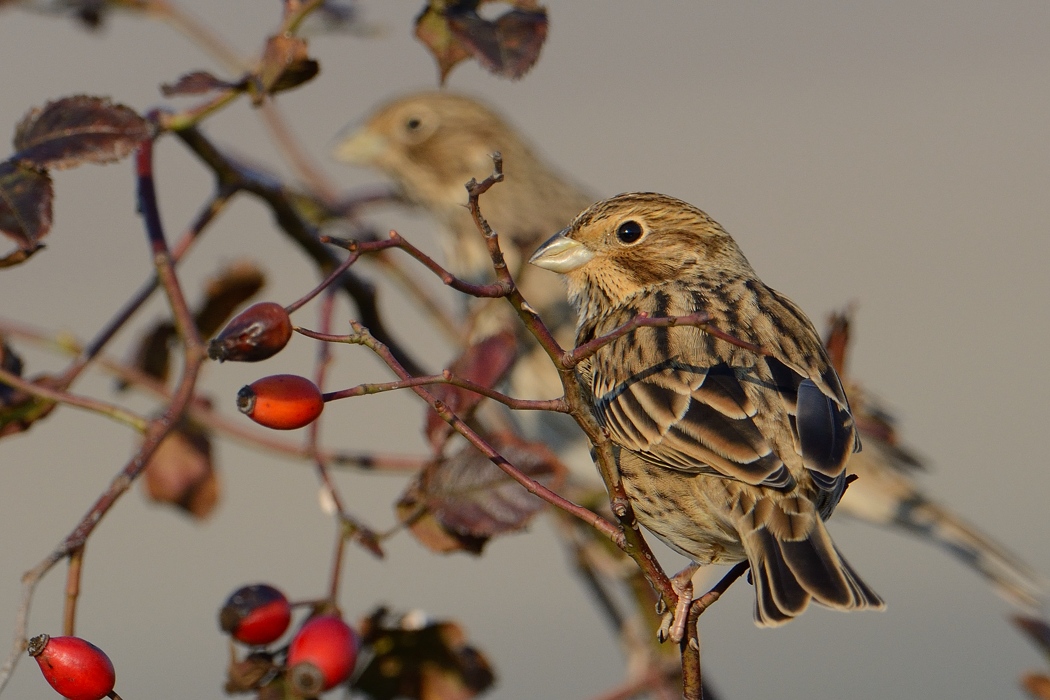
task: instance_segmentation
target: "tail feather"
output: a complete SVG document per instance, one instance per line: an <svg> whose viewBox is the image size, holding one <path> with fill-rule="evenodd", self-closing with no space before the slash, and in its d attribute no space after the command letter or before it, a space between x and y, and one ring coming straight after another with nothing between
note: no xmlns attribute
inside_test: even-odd
<svg viewBox="0 0 1050 700"><path fill-rule="evenodd" d="M807 536L792 540L777 539L764 527L750 532L745 540L745 546L752 569L756 595L755 620L759 626L778 626L801 614L812 600L832 609L851 610L884 608L884 602L861 579L836 549L821 521L815 518L813 526Z"/></svg>

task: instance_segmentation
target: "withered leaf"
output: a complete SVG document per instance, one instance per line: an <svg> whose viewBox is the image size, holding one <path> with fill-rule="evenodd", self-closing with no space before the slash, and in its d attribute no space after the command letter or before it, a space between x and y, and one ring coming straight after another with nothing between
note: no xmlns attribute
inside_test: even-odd
<svg viewBox="0 0 1050 700"><path fill-rule="evenodd" d="M214 510L219 500L220 490L218 478L212 460L210 437L204 428L184 422L177 426L163 439L145 467L142 480L144 493L153 501L173 505L199 520L207 518Z"/></svg>
<svg viewBox="0 0 1050 700"><path fill-rule="evenodd" d="M1022 680L1022 687L1036 700L1050 700L1050 676L1043 674L1027 674Z"/></svg>
<svg viewBox="0 0 1050 700"><path fill-rule="evenodd" d="M428 465L405 491L396 506L398 517L426 547L438 552L464 551L478 555L491 537L521 530L545 505L543 501L527 491L475 448L467 445L457 453ZM551 488L559 488L565 469L553 453L542 443L526 442L508 433L495 436L489 443L513 465L525 474Z"/></svg>
<svg viewBox="0 0 1050 700"><path fill-rule="evenodd" d="M160 88L161 92L165 97L198 95L220 90L233 89L243 89L243 83L232 83L221 79L206 71L196 71L180 76L174 84L163 84Z"/></svg>
<svg viewBox="0 0 1050 700"><path fill-rule="evenodd" d="M162 382L166 381L170 371L171 351L171 346L177 335L174 325L169 321L159 321L149 328L139 339L135 347L134 354L131 364L145 374ZM127 390L128 384L122 381L117 381L118 390Z"/></svg>
<svg viewBox="0 0 1050 700"><path fill-rule="evenodd" d="M21 377L24 366L22 359L10 346L2 336L0 336L0 367L8 373ZM0 384L0 406L7 406L17 397L21 396L22 393L5 384Z"/></svg>
<svg viewBox="0 0 1050 700"><path fill-rule="evenodd" d="M209 281L205 289L205 299L195 313L195 319L198 330L203 337L210 337L220 330L242 304L256 295L265 284L265 276L261 269L251 260L239 260L227 265L213 278Z"/></svg>
<svg viewBox="0 0 1050 700"><path fill-rule="evenodd" d="M517 345L514 334L508 330L484 339L467 347L460 356L455 359L448 369L454 376L471 381L487 388L493 388L502 381L516 359ZM474 392L450 385L436 385L430 390L437 398L441 399L450 410L466 420L470 413L484 397ZM451 427L433 411L428 409L425 424L425 433L435 450L440 449L451 433Z"/></svg>
<svg viewBox="0 0 1050 700"><path fill-rule="evenodd" d="M451 621L421 619L418 613L409 614L399 621L391 619L386 608L380 608L359 624L363 643L371 647L375 654L354 683L354 690L373 700L392 700L396 698L411 698L419 700L469 700L492 686L496 676L483 653L467 643L466 635L459 625Z"/></svg>
<svg viewBox="0 0 1050 700"><path fill-rule="evenodd" d="M473 11L450 15L448 19L451 32L485 69L494 74L514 80L523 77L536 63L547 35L548 21L546 9L540 8L533 10L512 9L493 21L486 20Z"/></svg>
<svg viewBox="0 0 1050 700"><path fill-rule="evenodd" d="M8 392L0 407L0 438L26 431L35 423L49 415L58 406L55 402L7 387ZM31 381L35 384L52 388L57 388L57 383L54 377L45 374L38 376Z"/></svg>
<svg viewBox="0 0 1050 700"><path fill-rule="evenodd" d="M430 51L436 61L439 73L439 83L444 84L448 75L457 64L471 56L471 51L453 34L445 12L434 7L434 3L430 3L415 19L415 35Z"/></svg>
<svg viewBox="0 0 1050 700"><path fill-rule="evenodd" d="M53 191L51 180L47 172L26 164L6 161L0 164L0 231L17 242L20 251L31 254L41 247L40 240L51 230Z"/></svg>
<svg viewBox="0 0 1050 700"><path fill-rule="evenodd" d="M257 690L274 680L279 674L280 668L274 661L272 654L264 651L254 651L241 660L232 655L227 668L227 679L224 689L227 694L245 693Z"/></svg>
<svg viewBox="0 0 1050 700"><path fill-rule="evenodd" d="M151 136L150 124L129 107L113 103L106 98L82 95L59 99L30 111L16 128L14 146L17 152L12 158L41 168L64 169L87 163L103 164L119 160L130 154L140 143Z"/></svg>
<svg viewBox="0 0 1050 700"><path fill-rule="evenodd" d="M452 67L472 56L487 70L502 77L517 79L525 75L537 61L548 31L548 18L546 9L533 0L519 0L508 2L513 8L494 20L488 20L478 14L478 7L489 0L431 0L416 19L416 36L431 52L438 65L440 81L443 85Z"/></svg>
<svg viewBox="0 0 1050 700"><path fill-rule="evenodd" d="M1050 624L1046 621L1042 619L1034 617L1018 615L1012 618L1015 625L1019 628L1038 646L1040 650L1050 658Z"/></svg>
<svg viewBox="0 0 1050 700"><path fill-rule="evenodd" d="M308 56L307 43L303 38L285 35L277 35L268 38L257 74L263 93L274 93L294 88L308 81L317 75L320 69L319 63ZM261 100L261 96L256 96L256 101Z"/></svg>

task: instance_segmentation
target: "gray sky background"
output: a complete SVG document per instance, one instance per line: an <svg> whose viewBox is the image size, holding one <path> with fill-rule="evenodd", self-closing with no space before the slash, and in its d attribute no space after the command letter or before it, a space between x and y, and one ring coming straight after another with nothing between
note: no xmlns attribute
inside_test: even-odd
<svg viewBox="0 0 1050 700"><path fill-rule="evenodd" d="M903 437L934 464L929 489L1048 573L1048 471L1046 467L1050 195L1050 7L1041 2L930 0L922 2L692 3L573 2L552 4L550 37L537 67L520 82L509 84L466 64L453 71L448 85L495 102L561 168L602 196L639 189L667 192L703 207L735 236L764 280L793 298L817 321L848 302L858 302L854 373L899 413ZM300 599L324 592L333 527L317 506L317 485L309 467L225 443L217 449L226 499L211 522L197 526L130 493L106 519L88 545L78 632L109 651L123 697L220 697L226 645L214 621L218 605L239 584L267 579ZM705 668L726 698L1021 698L1017 678L1044 661L1006 622L1007 607L976 576L925 544L836 518L832 533L855 567L890 604L887 613L845 615L814 608L784 629L758 631L751 622L751 587L738 585L702 619ZM406 535L393 541L383 563L354 550L347 564L342 603L353 619L380 603L460 619L500 673L493 699L586 698L616 685L623 670L617 647L573 578L545 521L526 534L499 540L479 559L430 555ZM46 250L22 267L0 272L1 314L89 338L149 273L149 255L134 207L131 165L57 172L55 224ZM26 110L67 94L102 94L143 111L163 102L156 87L194 69L221 69L187 40L155 22L121 14L94 36L68 21L7 9L1 13L0 130L12 130ZM27 434L0 444L0 643L13 627L21 576L66 534L134 449L133 435L108 421L67 408ZM371 174L333 164L327 155L338 131L390 96L436 84L433 62L409 32L421 2L366 2L366 16L385 30L379 37L319 36L310 46L323 67L319 78L279 101L311 155L344 187L376 181ZM272 274L268 297L286 304L313 285L315 276L257 203L244 197L208 234L183 268L190 296L221 261L251 255ZM327 410L323 432L330 443L354 449L423 450L416 425L423 408L407 395L343 401ZM157 147L161 210L172 237L187 223L213 186L208 175L169 137ZM245 53L256 50L278 21L277 2L196 0L184 3ZM235 389L265 373L310 370L313 344L296 337L288 352L261 366L208 366L206 379L218 404L232 413ZM287 174L259 121L244 102L206 122L208 135ZM343 473L338 476L355 512L380 527L388 526L403 478ZM393 324L437 368L449 352L425 322L387 293ZM59 630L64 571L57 568L38 590L30 632ZM363 349L342 348L331 375L334 386L389 378ZM434 251L429 220L391 212L373 217ZM23 662L7 692L11 698L53 698L31 662ZM76 388L111 399L109 381L95 374ZM61 364L24 347L30 375ZM113 352L126 351L134 334L122 333ZM143 320L164 312L153 302ZM312 308L295 320L311 326Z"/></svg>

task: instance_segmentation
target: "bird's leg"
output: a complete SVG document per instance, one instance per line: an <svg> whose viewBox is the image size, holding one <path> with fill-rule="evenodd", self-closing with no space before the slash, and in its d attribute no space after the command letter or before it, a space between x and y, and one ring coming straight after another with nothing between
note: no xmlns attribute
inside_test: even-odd
<svg viewBox="0 0 1050 700"><path fill-rule="evenodd" d="M673 611L658 609L658 613L662 613L661 625L657 635L661 642L669 639L677 644L684 638L688 621L688 614L692 601L693 588L692 577L699 568L699 564L693 562L670 579L672 588L678 597Z"/></svg>

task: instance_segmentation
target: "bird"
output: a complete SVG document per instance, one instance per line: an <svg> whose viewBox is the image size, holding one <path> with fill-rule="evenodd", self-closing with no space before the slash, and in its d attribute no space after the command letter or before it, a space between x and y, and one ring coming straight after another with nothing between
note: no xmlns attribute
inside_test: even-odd
<svg viewBox="0 0 1050 700"><path fill-rule="evenodd" d="M518 289L563 346L572 343L575 315L564 296L556 274L525 263L525 257L553 232L562 228L595 198L548 161L499 111L470 96L446 91L423 91L399 96L375 108L359 125L346 129L332 152L341 162L376 169L391 178L409 202L427 211L440 225L438 235L447 268L459 278L477 284L494 280L493 265L486 245L467 207L468 196L465 186L470 179L482 180L493 172L492 153L501 153L505 179L481 197L481 211L497 235ZM508 329L516 335L520 352L509 379L510 390L516 397L536 400L560 397L563 385L551 361L518 320L511 306L500 299L476 300L468 307L470 328L464 340L473 344ZM583 463L577 471L594 481L594 475L576 424L567 415L533 414L515 418L529 436L545 435L550 445L576 451L569 464Z"/></svg>
<svg viewBox="0 0 1050 700"><path fill-rule="evenodd" d="M824 524L847 488L847 462L861 444L844 390L813 324L797 305L762 282L730 235L702 210L672 196L638 191L595 202L536 250L529 262L565 276L568 299L577 312L576 346L598 339L643 314L656 318L708 313L710 324L739 344L692 325L637 328L605 344L577 365L579 380L590 393L593 413L616 447L618 473L640 524L698 566L748 561L755 590L754 620L759 627L777 627L799 616L812 601L837 610L884 609L884 603L839 553Z"/></svg>
<svg viewBox="0 0 1050 700"><path fill-rule="evenodd" d="M851 459L850 469L857 477L843 497L836 512L841 515L913 535L944 550L987 579L999 595L1014 607L1027 611L1040 610L1045 596L1046 580L1018 556L963 516L940 502L923 487L918 478L928 468L923 458L901 441L893 414L878 397L846 371L853 310L849 308L831 314L825 327L824 341L832 362L841 379L866 449Z"/></svg>

